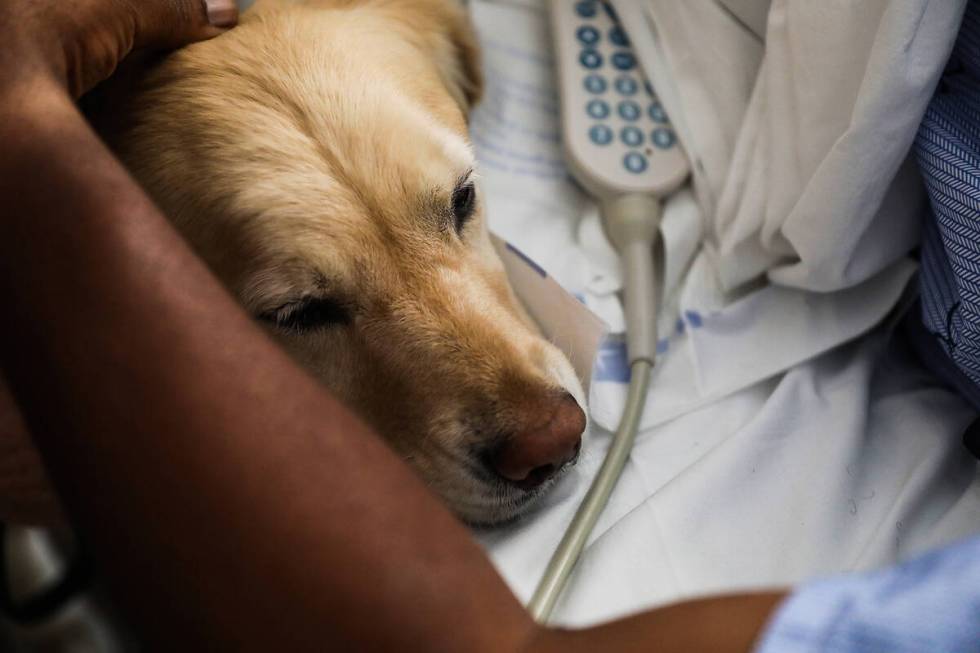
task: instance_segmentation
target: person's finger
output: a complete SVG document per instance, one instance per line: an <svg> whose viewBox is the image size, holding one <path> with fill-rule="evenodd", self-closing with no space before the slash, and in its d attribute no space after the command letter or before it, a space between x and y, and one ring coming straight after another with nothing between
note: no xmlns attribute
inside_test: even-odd
<svg viewBox="0 0 980 653"><path fill-rule="evenodd" d="M19 409L5 382L2 371L0 374L0 520L9 524L52 526L64 525L66 520L53 486L50 482L39 453L35 447Z"/></svg>
<svg viewBox="0 0 980 653"><path fill-rule="evenodd" d="M134 49L175 48L189 43L214 37L237 24L239 12L236 0L128 0L135 17L136 33L134 43Z"/></svg>

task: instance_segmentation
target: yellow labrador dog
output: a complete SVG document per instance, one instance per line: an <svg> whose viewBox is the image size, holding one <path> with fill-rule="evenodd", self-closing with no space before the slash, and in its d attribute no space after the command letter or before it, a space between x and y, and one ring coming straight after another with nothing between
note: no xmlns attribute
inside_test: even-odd
<svg viewBox="0 0 980 653"><path fill-rule="evenodd" d="M478 51L465 11L456 0L260 0L234 31L178 52L155 67L122 109L114 108L109 138L134 174L240 302L301 363L380 432L464 521L481 524L500 523L520 515L577 456L585 423L582 388L564 354L540 336L516 300L489 239L472 149L467 138L467 112L482 90Z"/></svg>

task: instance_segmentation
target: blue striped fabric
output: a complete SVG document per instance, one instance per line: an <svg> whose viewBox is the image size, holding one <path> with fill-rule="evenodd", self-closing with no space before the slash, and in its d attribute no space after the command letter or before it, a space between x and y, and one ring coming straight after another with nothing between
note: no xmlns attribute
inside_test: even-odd
<svg viewBox="0 0 980 653"><path fill-rule="evenodd" d="M926 360L932 367L980 409L980 1L970 0L951 60L939 88L926 114L915 143L915 152L924 177L932 208L923 233L921 281L921 317L926 330L959 371L952 370L946 361Z"/></svg>

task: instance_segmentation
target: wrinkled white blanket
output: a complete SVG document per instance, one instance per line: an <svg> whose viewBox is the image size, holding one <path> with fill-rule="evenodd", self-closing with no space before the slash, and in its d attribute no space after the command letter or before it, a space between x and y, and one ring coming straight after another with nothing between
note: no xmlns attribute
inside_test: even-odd
<svg viewBox="0 0 980 653"><path fill-rule="evenodd" d="M980 478L977 464L960 445L960 434L975 415L964 403L925 374L888 322L916 268L906 254L914 247L924 206L921 185L907 152L957 31L964 1L871 0L849 3L773 0L763 35L743 23L744 13L764 15L770 0L619 1L615 3L694 164L693 184L669 201L664 220L668 296L660 319L661 347L641 434L622 480L556 615L566 624L590 623L691 595L798 581L815 575L878 566L980 530ZM493 229L528 254L615 330L622 328L617 261L602 236L595 207L568 179L561 158L557 103L545 5L533 0L498 2L474 0L471 5L484 47L488 90L472 124ZM507 529L480 535L497 565L519 596L526 600L603 455L625 394L622 340L613 338L603 346L593 372L591 436L581 462L536 513Z"/></svg>

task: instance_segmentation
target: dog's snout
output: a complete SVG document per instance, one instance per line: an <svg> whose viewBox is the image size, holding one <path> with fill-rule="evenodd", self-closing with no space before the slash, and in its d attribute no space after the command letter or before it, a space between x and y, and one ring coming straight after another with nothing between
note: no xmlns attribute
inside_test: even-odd
<svg viewBox="0 0 980 653"><path fill-rule="evenodd" d="M490 457L490 464L498 475L527 491L543 484L577 456L581 445L581 437L586 425L586 418L582 409L571 395L565 394L551 405L551 415L541 422L508 438Z"/></svg>

